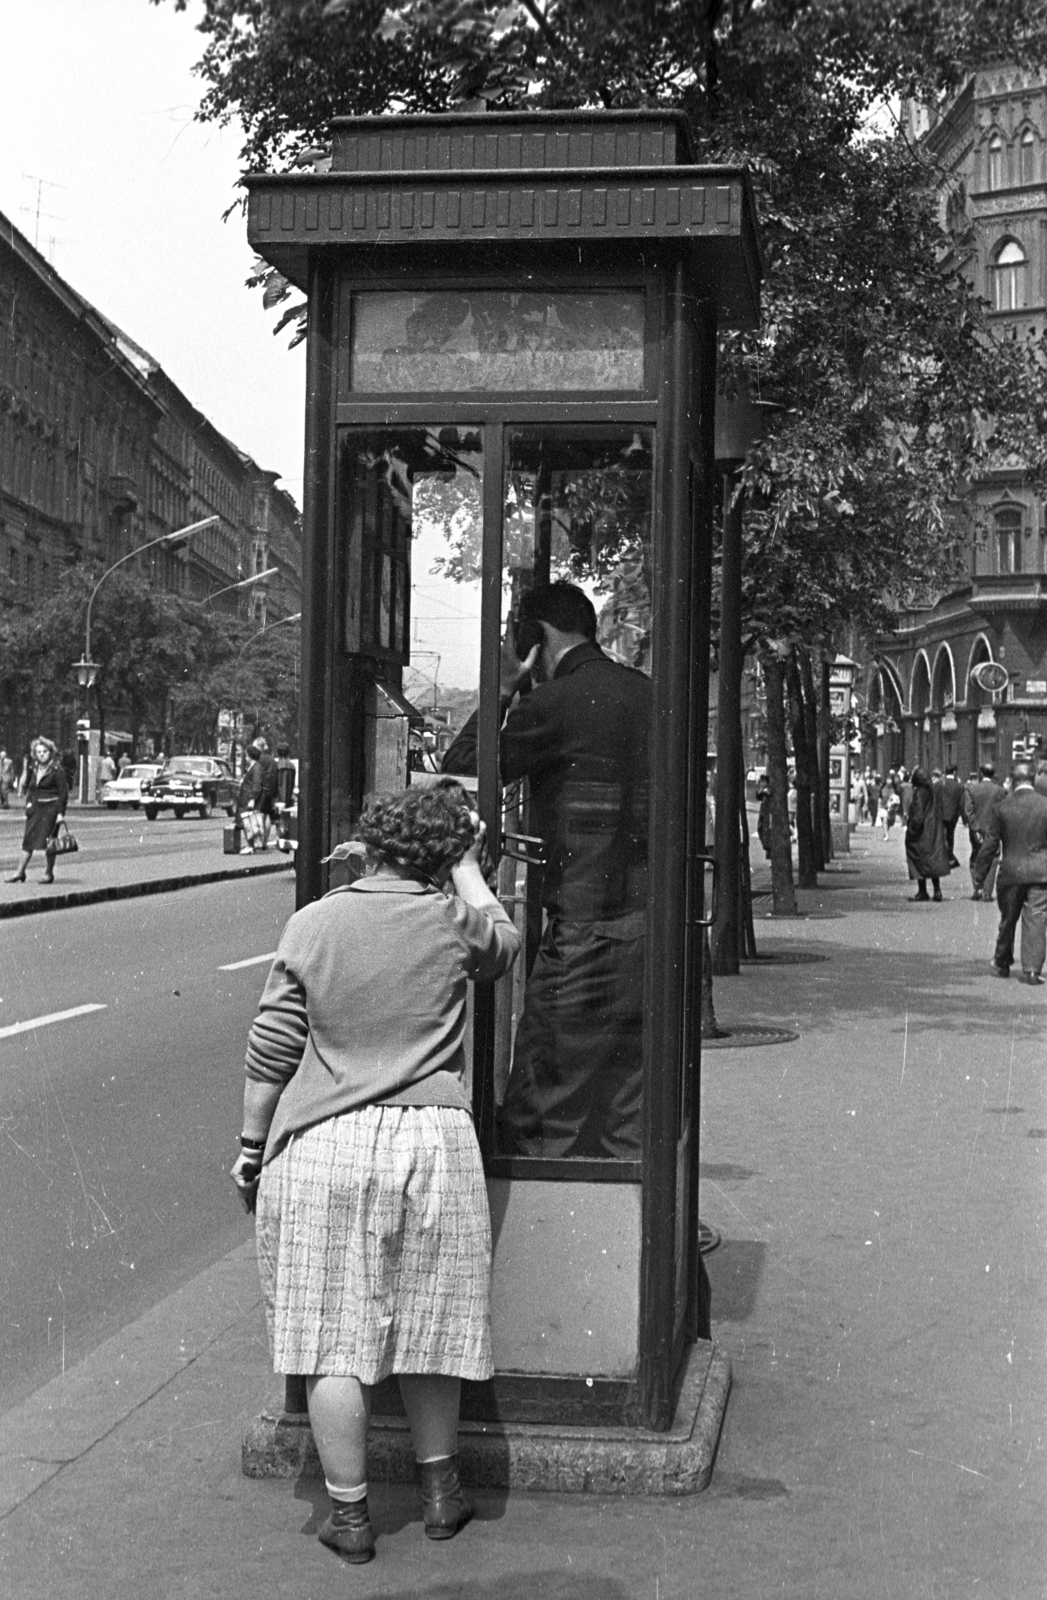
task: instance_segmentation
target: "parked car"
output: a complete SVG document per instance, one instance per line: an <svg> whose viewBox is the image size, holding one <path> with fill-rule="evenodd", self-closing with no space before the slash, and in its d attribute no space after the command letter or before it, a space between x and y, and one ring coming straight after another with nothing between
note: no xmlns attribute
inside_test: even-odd
<svg viewBox="0 0 1047 1600"><path fill-rule="evenodd" d="M162 772L163 764L129 764L117 777L104 783L99 794L102 802L108 809L116 809L123 805L137 810L150 791L153 780Z"/></svg>
<svg viewBox="0 0 1047 1600"><path fill-rule="evenodd" d="M228 816L234 813L239 784L228 763L216 757L200 756L178 756L167 760L159 776L153 782L148 796L143 798L143 808L148 819L153 821L161 809L172 809L176 818L181 818L191 809L206 819L215 808L223 808Z"/></svg>

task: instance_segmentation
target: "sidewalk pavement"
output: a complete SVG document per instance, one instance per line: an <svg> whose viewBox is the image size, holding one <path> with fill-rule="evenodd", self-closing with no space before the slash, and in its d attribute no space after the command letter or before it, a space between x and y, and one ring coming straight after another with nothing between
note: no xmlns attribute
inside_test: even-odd
<svg viewBox="0 0 1047 1600"><path fill-rule="evenodd" d="M91 824L84 825L85 816L103 827L110 816L93 808L69 808L69 827L81 844L77 853L56 858L55 882L50 886L40 882L45 864L42 854L34 854L24 885L5 881L18 867L23 817L0 813L0 841L3 869L0 879L0 919L164 892L261 873L285 870L293 866L293 856L277 851L272 842L268 851L251 856L223 855L221 825L217 819L196 826L207 831L202 843L181 831L165 834L155 825L142 829L133 847L115 843L109 833L96 843Z"/></svg>
<svg viewBox="0 0 1047 1600"><path fill-rule="evenodd" d="M238 1471L242 1430L280 1387L269 1371L249 1229L242 1245L0 1420L0 1593L24 1600L140 1600L145 1594L254 1600L260 1595L450 1600L911 1600L921 1597L1041 1600L1047 1591L1047 1406L1044 1179L1047 1121L1043 1052L1047 992L990 976L995 907L971 903L965 872L945 880L945 904L910 905L901 844L860 828L853 857L801 898L802 920L756 919L761 959L716 986L719 1021L792 1027L801 1037L788 1045L708 1050L703 1061L702 1215L723 1241L709 1257L715 1338L732 1362L735 1380L711 1487L696 1498L640 1500L514 1493L479 1496L477 1520L447 1545L425 1541L411 1489L375 1485L371 1496L380 1553L369 1567L347 1568L314 1538L326 1505L320 1483L246 1480Z"/></svg>

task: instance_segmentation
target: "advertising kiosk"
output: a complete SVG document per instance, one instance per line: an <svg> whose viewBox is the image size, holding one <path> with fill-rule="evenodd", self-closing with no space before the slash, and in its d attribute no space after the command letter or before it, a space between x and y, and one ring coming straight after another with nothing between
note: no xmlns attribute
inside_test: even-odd
<svg viewBox="0 0 1047 1600"><path fill-rule="evenodd" d="M442 764L474 786L497 864L499 893L526 935L526 954L501 984L476 988L472 1012L472 1089L493 1214L495 1380L463 1389L463 1419L667 1430L689 1347L710 1335L698 1251L699 968L706 897L703 863L716 341L718 324L752 323L758 315L760 260L751 190L744 170L691 165L685 122L670 113L593 111L338 119L330 172L248 179L250 244L309 297L298 901L305 904L339 880L324 858L351 833L365 793L377 786L436 781ZM596 644L628 675L626 753L547 792L541 755L523 763L507 746L499 662L506 638L529 647L518 626L528 592L560 581L584 592L597 614ZM568 1061L569 1105L551 1106L541 1062ZM580 859L600 860L585 890L572 875ZM594 733L613 712L593 698ZM549 968L558 961L568 976L559 990Z"/></svg>

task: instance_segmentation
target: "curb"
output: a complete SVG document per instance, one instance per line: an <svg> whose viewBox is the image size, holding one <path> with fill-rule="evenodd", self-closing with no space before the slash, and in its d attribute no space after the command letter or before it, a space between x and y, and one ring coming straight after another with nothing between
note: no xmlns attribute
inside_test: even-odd
<svg viewBox="0 0 1047 1600"><path fill-rule="evenodd" d="M715 1344L697 1340L688 1354L672 1429L665 1433L622 1427L587 1427L460 1421L459 1448L463 1480L477 1489L514 1489L535 1492L674 1497L699 1493L710 1483L732 1379L729 1360ZM242 1444L242 1474L255 1478L322 1479L323 1473L307 1418L278 1413L275 1409L263 1412L247 1429ZM368 1444L368 1478L374 1482L411 1483L415 1481L414 1451L406 1418L372 1416Z"/></svg>
<svg viewBox="0 0 1047 1600"><path fill-rule="evenodd" d="M253 866L222 869L207 873L185 874L174 877L140 881L128 884L106 886L98 889L72 891L51 896L0 904L0 919L26 916L44 912L173 891L195 886L284 871L293 866L293 859L288 858Z"/></svg>

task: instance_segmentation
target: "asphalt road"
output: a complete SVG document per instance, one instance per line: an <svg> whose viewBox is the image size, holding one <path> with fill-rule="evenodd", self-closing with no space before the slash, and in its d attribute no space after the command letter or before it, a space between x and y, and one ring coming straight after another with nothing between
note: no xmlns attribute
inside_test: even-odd
<svg viewBox="0 0 1047 1600"><path fill-rule="evenodd" d="M250 1226L227 1179L239 1131L244 1039L269 965L253 959L270 955L293 905L293 878L282 874L0 923L0 1215L4 1216L0 1272L0 1409L6 1408L85 1355L99 1342L249 1236ZM90 819L100 847L127 848L127 819ZM213 823L196 823L202 843L213 849ZM66 1012L77 1014L22 1030L22 1024ZM184 834L190 822L165 825Z"/></svg>

